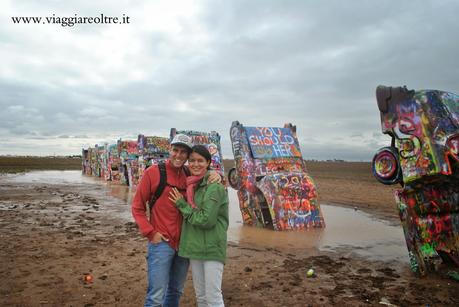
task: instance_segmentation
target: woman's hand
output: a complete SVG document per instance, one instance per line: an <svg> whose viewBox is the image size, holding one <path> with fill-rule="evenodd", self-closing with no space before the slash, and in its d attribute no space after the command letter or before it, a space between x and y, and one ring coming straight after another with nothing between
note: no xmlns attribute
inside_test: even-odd
<svg viewBox="0 0 459 307"><path fill-rule="evenodd" d="M182 194L174 187L175 188L172 188L169 194L169 200L171 200L175 205L177 201L183 198L184 198Z"/></svg>

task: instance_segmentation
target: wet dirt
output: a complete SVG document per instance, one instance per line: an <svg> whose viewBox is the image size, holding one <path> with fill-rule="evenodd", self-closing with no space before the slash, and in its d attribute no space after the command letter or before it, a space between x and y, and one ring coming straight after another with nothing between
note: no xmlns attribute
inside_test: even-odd
<svg viewBox="0 0 459 307"><path fill-rule="evenodd" d="M1 267L0 306L142 306L146 286L145 255L146 240L140 237L130 215L129 203L132 196L128 188L83 176L79 172L56 171L0 176L0 259ZM409 269L403 235L401 228L355 209L321 205L327 225L326 229L305 233L296 232L282 233L242 226L237 204L232 197L230 216L233 220L229 232L228 259L224 271L223 292L226 306L255 306L380 305L459 305L459 283L447 278L441 272L422 279L416 278ZM182 306L193 306L195 302L190 273L182 301ZM314 277L307 278L307 270L314 268ZM91 282L83 281L86 275L94 276Z"/></svg>

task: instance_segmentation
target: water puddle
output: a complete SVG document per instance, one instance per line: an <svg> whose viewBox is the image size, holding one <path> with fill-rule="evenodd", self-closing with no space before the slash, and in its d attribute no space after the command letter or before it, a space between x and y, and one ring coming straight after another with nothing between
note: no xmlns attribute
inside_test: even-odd
<svg viewBox="0 0 459 307"><path fill-rule="evenodd" d="M229 187L230 211L230 228L228 234L229 240L236 242L241 242L260 247L274 248L293 251L297 253L303 250L309 254L313 253L313 249L336 251L337 249L350 250L371 260L383 260L387 261L394 260L408 263L407 250L402 227L392 225L388 222L358 210L325 204L321 204L326 226L324 229L315 229L305 232L278 232L252 227L242 226L242 220L239 209L236 191Z"/></svg>
<svg viewBox="0 0 459 307"><path fill-rule="evenodd" d="M81 184L83 183L94 184L94 182L99 180L88 176L83 176L80 171L58 171L51 170L47 171L33 171L25 173L13 174L6 174L4 177L6 182L28 183L51 184Z"/></svg>
<svg viewBox="0 0 459 307"><path fill-rule="evenodd" d="M91 195L101 196L100 193L104 193L105 196L110 197L115 197L121 200L125 203L130 204L133 196L133 192L129 187L117 184L113 184L100 178L82 175L80 171L57 171L52 170L48 171L33 171L25 173L15 174L5 174L2 181L13 183L53 185L60 184L64 185L69 184L77 186L81 188L87 187L88 188L94 188L94 185L97 185L97 192L91 191L94 189L88 189L86 192Z"/></svg>
<svg viewBox="0 0 459 307"><path fill-rule="evenodd" d="M289 251L311 255L321 250L339 251L340 249L349 250L372 260L396 261L408 263L407 251L401 226L392 226L388 222L376 218L361 211L357 210L324 204L321 205L326 225L325 229L316 229L306 232L279 232L253 227L243 226L236 191L229 187L230 210L229 214L230 224L228 235L229 241L246 244L257 248L270 248ZM89 194L98 193L103 193L105 204L110 204L110 197L112 202L125 204L126 208L122 214L123 218L132 221L129 205L133 196L133 191L125 186L108 183L101 179L82 175L79 171L37 171L16 175L9 175L3 178L7 181L21 183L54 184L66 184L90 186L98 185L97 190L88 189ZM117 200L113 202L113 196Z"/></svg>

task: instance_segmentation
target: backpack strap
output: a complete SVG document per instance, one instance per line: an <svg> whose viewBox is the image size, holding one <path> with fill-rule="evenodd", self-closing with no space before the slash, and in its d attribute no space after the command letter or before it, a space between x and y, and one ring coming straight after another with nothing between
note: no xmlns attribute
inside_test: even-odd
<svg viewBox="0 0 459 307"><path fill-rule="evenodd" d="M153 206L159 197L160 197L164 190L167 184L167 177L166 166L164 162L159 162L158 166L160 177L159 183L154 194L153 195L150 200L149 203L150 211L153 207Z"/></svg>

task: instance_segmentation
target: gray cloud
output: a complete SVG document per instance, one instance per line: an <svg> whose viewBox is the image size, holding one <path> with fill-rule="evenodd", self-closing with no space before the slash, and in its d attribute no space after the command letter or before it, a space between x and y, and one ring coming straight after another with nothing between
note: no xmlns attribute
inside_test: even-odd
<svg viewBox="0 0 459 307"><path fill-rule="evenodd" d="M85 144L115 141L119 137L134 137L139 133L168 136L170 128L217 131L221 134L224 156L232 157L228 131L232 121L237 120L248 126L281 126L286 122L296 123L305 158L369 160L378 148L390 143L390 139L380 133L380 120L374 94L377 85L405 85L414 89L433 88L458 92L457 77L459 69L456 58L459 51L457 13L459 5L456 1L424 1L422 5L408 1L324 1L201 1L193 2L127 1L123 3L76 1L70 6L64 2L50 0L37 3L33 1L9 2L0 14L4 23L0 29L0 52L3 62L0 72L0 138L9 144L0 154L30 152L74 154ZM65 29L59 25L20 25L11 23L11 16L71 16L75 14L92 16L102 13L109 15L128 14L132 20L130 25L78 25ZM28 147L28 143L39 138L40 142Z"/></svg>

